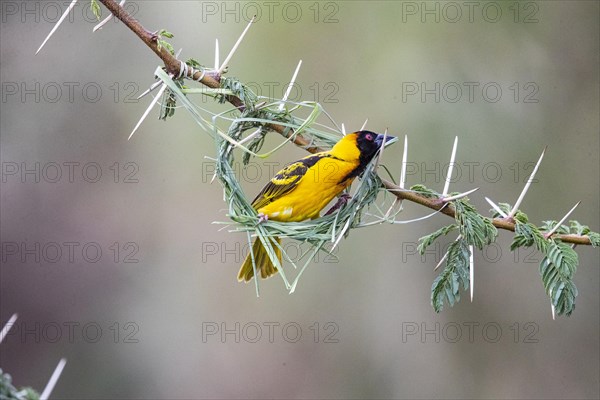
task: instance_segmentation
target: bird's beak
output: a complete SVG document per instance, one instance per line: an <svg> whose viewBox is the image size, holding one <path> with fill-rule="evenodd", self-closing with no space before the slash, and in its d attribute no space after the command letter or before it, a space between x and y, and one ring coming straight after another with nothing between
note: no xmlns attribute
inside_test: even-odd
<svg viewBox="0 0 600 400"><path fill-rule="evenodd" d="M382 147L382 145L384 141L384 135L385 137L385 141L386 143L390 141L396 137L389 135L378 134L376 138L375 139L375 143L379 146L377 147Z"/></svg>

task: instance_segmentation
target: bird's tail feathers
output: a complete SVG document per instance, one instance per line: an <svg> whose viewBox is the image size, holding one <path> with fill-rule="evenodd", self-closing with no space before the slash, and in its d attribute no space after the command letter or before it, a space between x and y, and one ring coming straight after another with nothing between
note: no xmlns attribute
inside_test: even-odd
<svg viewBox="0 0 600 400"><path fill-rule="evenodd" d="M253 253L257 272L260 271L261 278L265 279L277 273L278 271L271 259L267 251L264 247L260 239L255 239L252 248L252 253L248 254L238 274L238 281L242 281L249 282L254 276L254 270L252 260L252 255ZM280 238L275 238L270 238L271 243L280 264L282 260L282 256L280 247L274 243L281 244Z"/></svg>

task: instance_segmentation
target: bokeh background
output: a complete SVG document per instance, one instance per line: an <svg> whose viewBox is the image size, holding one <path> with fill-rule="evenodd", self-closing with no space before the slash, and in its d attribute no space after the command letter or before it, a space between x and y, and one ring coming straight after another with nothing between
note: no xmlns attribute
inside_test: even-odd
<svg viewBox="0 0 600 400"><path fill-rule="evenodd" d="M488 252L475 254L476 296L436 315L430 305L430 289L443 246L421 258L413 253L418 238L450 222L444 215L408 225L383 225L353 231L336 252L338 260L321 256L305 273L295 294L289 295L278 277L261 282L261 298L256 298L253 285L239 284L235 278L247 238L211 223L227 220L220 184L211 182L215 145L182 109L169 122L156 121L157 109L130 141L126 139L151 99L134 99L151 84L158 59L120 23L112 22L95 34L89 6L80 4L38 55L33 55L65 6L64 2L2 2L1 43L1 235L2 247L0 323L18 311L18 322L0 348L0 367L12 374L15 385L42 389L61 356L69 360L52 398L599 398L599 255L597 249L579 247L580 263L575 280L580 292L573 316L553 319L537 270L541 256L533 252L509 253L511 235L503 231ZM205 64L213 65L215 37L219 39L222 60L254 13L260 15L230 64L229 74L254 85L261 94L280 97L299 59L304 60L292 99L319 100L338 123L357 130L368 117L370 129L409 137L410 184L421 183L440 191L454 136L460 137L457 159L460 170L450 189L458 191L481 187L471 198L480 211L490 209L483 196L513 204L543 147L549 146L537 180L522 206L533 222L561 218L576 201L583 201L572 217L599 230L599 3L582 1L472 3L412 2L254 2L136 1L127 7L150 30L165 28L175 34L174 47ZM289 146L266 161L257 160L241 181L252 197L266 181L272 169L304 153ZM385 165L398 176L402 149L399 143L384 153ZM423 215L428 211L407 203L401 220ZM204 101L207 108L222 112L226 107Z"/></svg>

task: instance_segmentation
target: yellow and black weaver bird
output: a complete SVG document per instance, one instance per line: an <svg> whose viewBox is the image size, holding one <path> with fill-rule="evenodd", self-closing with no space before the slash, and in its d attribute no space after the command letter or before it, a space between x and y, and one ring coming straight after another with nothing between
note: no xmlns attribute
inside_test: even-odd
<svg viewBox="0 0 600 400"><path fill-rule="evenodd" d="M253 201L252 205L261 218L285 222L295 222L318 218L321 210L335 197L351 184L355 178L361 174L383 144L384 136L388 142L394 137L363 130L349 134L340 139L331 150L310 155L287 165L270 180ZM248 254L238 274L238 281L249 281L255 276L251 257L253 253L257 272L260 271L261 278L267 278L276 273L277 269L273 264L267 252L259 239L255 239L252 249L252 254ZM273 243L273 249L281 263L281 249ZM279 237L270 240L279 242Z"/></svg>

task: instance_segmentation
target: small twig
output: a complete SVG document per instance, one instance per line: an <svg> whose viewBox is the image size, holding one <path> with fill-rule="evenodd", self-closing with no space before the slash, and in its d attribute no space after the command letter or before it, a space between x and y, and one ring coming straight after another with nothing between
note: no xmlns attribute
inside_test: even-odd
<svg viewBox="0 0 600 400"><path fill-rule="evenodd" d="M443 204L437 199L433 199L425 197L411 191L405 190L390 182L382 178L382 183L386 189L400 198L440 212L450 217L455 218L455 209L448 203ZM572 234L562 234L554 236L564 242L569 243L583 245L591 245L591 243L588 236ZM490 221L496 228L515 232L515 223L505 218L494 218Z"/></svg>

